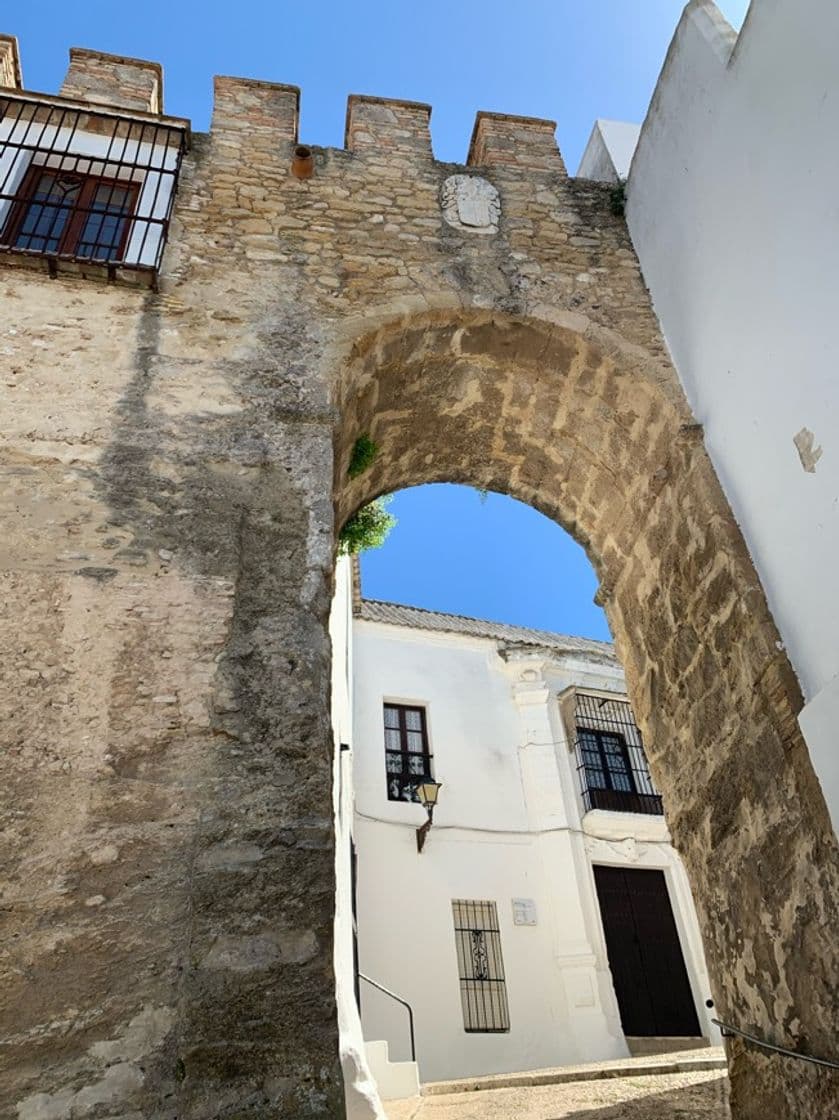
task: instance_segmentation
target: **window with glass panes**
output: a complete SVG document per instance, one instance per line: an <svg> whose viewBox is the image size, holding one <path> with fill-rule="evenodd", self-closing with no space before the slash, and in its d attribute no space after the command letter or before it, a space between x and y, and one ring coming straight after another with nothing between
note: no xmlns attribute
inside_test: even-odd
<svg viewBox="0 0 839 1120"><path fill-rule="evenodd" d="M420 783L433 778L431 766L432 758L429 747L425 710L422 706L385 703L384 708L384 724L387 791L389 800L417 802L416 788Z"/></svg>
<svg viewBox="0 0 839 1120"><path fill-rule="evenodd" d="M581 789L585 812L593 809L662 815L662 802L650 776L641 733L635 722L630 705L624 698L577 691L575 701L576 749Z"/></svg>
<svg viewBox="0 0 839 1120"><path fill-rule="evenodd" d="M3 244L18 249L54 255L66 255L93 261L116 261L122 257L139 187L134 183L32 167L24 180L1 239Z"/></svg>
<svg viewBox="0 0 839 1120"><path fill-rule="evenodd" d="M578 741L584 763L587 780L590 788L611 790L627 793L635 793L626 745L622 736L615 733L585 728L578 728Z"/></svg>

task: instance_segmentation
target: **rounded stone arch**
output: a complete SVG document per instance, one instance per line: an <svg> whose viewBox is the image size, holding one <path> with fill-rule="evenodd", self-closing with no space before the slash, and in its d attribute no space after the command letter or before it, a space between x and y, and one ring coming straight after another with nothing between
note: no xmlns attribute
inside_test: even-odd
<svg viewBox="0 0 839 1120"><path fill-rule="evenodd" d="M692 881L719 1017L770 1040L797 1040L802 1052L832 1055L837 1015L839 888L836 842L797 722L801 696L746 548L671 365L664 354L646 354L607 331L575 330L577 316L561 313L555 322L480 310L445 310L394 318L377 317L343 352L335 388L335 516L338 527L360 507L381 494L428 482L461 482L498 491L528 503L564 527L586 550L600 580L600 596L626 673L629 692L647 743L652 773L663 795L668 825ZM801 1098L830 1108L838 1086L834 1074L800 1062L769 1058L736 1042L729 1046L734 1116L792 1115ZM355 479L347 474L353 444L368 435L378 448L372 465Z"/></svg>

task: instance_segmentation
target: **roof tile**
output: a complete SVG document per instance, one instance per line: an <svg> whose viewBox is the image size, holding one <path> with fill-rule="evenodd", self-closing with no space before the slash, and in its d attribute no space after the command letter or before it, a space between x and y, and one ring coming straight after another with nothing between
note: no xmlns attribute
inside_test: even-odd
<svg viewBox="0 0 839 1120"><path fill-rule="evenodd" d="M363 620L412 628L462 634L528 645L534 645L562 651L588 654L617 661L617 657L612 643L463 616L433 611L417 607L362 598L358 616Z"/></svg>

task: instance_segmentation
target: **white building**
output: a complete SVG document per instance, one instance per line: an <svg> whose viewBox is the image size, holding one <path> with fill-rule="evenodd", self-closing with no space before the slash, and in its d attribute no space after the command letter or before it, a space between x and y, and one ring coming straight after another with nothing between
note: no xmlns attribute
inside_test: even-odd
<svg viewBox="0 0 839 1120"><path fill-rule="evenodd" d="M642 1045L643 1036L709 1038L713 1032L704 1004L709 990L697 924L684 868L671 845L625 694L622 671L610 644L362 600L351 623L351 656L336 673L352 683L352 721L342 723L345 797L352 773L357 967L363 976L403 998L413 1009L417 1061L422 1082L622 1057ZM412 1058L406 1007L362 979L358 985L368 1057L383 1097L411 1092L411 1067L385 1065L384 1041L392 1064ZM427 816L412 794L416 781L424 776L443 784L423 852L417 852L416 831Z"/></svg>
<svg viewBox="0 0 839 1120"><path fill-rule="evenodd" d="M697 420L704 426L706 446L741 528L805 698L799 721L835 825L839 825L839 643L836 639L839 604L836 559L839 549L839 338L834 328L839 252L839 217L835 185L839 171L839 146L832 142L839 99L836 53L839 36L839 4L834 0L753 0L738 37L711 0L691 0L679 22L642 127L597 121L577 174L609 182L627 176L627 224L671 355Z"/></svg>

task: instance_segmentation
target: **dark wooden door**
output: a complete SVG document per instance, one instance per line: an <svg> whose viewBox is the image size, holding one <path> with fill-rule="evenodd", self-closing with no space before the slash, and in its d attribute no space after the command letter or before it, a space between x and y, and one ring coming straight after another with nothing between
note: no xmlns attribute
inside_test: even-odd
<svg viewBox="0 0 839 1120"><path fill-rule="evenodd" d="M700 1030L677 930L671 909L664 873L656 870L594 866L595 879L610 965L624 1033L630 1036L700 1036Z"/></svg>

